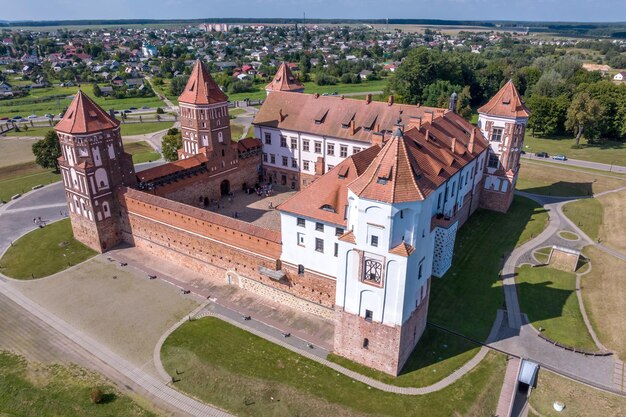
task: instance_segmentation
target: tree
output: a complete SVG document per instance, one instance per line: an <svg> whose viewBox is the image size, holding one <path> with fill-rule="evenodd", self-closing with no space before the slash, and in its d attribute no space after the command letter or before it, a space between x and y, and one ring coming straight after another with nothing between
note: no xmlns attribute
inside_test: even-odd
<svg viewBox="0 0 626 417"><path fill-rule="evenodd" d="M93 88L93 92L94 96L99 97L103 96L102 95L102 92L100 88L97 83L94 83Z"/></svg>
<svg viewBox="0 0 626 417"><path fill-rule="evenodd" d="M50 130L46 133L44 138L36 142L32 146L32 151L36 158L35 162L43 168L54 168L55 172L59 172L58 159L61 155L61 150L56 131Z"/></svg>
<svg viewBox="0 0 626 417"><path fill-rule="evenodd" d="M178 155L177 150L182 148L182 136L180 132L175 128L171 128L173 129L168 130L168 134L163 137L162 142L162 152L165 160L169 162L178 160Z"/></svg>
<svg viewBox="0 0 626 417"><path fill-rule="evenodd" d="M557 108L555 99L537 94L533 94L530 98L526 100L526 105L531 109L531 116L529 120L528 125L534 136L536 131L546 135L552 135L557 133L558 125L558 119Z"/></svg>
<svg viewBox="0 0 626 417"><path fill-rule="evenodd" d="M183 77L174 77L171 82L170 86L170 90L171 94L175 96L179 96L183 91L186 85L187 81L187 79Z"/></svg>
<svg viewBox="0 0 626 417"><path fill-rule="evenodd" d="M588 139L593 138L593 133L590 134L589 130L593 125L602 112L602 109L599 101L592 98L588 92L583 91L575 95L567 111L567 116L565 124L566 129L575 134L575 147L580 146L580 140L583 135Z"/></svg>

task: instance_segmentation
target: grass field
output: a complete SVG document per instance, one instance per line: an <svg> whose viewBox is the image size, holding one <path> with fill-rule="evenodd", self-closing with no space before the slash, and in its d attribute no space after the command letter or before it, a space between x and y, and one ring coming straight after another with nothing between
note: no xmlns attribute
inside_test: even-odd
<svg viewBox="0 0 626 417"><path fill-rule="evenodd" d="M486 339L495 318L496 312L504 300L498 274L502 266L501 255L537 235L545 228L548 216L536 203L521 197L516 197L508 215L504 215L481 210L474 214L458 233L452 268L442 279L433 278L429 309L429 321L442 325L478 340ZM388 383L403 386L426 386L442 379L471 359L480 347L429 325L404 368L401 375L395 378L333 355L330 359L347 367ZM480 305L482 309L476 310L474 305Z"/></svg>
<svg viewBox="0 0 626 417"><path fill-rule="evenodd" d="M585 325L580 311L576 294L576 274L562 271L548 267L532 267L525 265L517 269L517 275L516 280L518 291L521 311L527 314L530 321L536 329L544 328L544 335L565 345L591 351L598 350Z"/></svg>
<svg viewBox="0 0 626 417"><path fill-rule="evenodd" d="M564 205L562 209L564 214L588 236L593 240L597 240L600 236L600 232L603 222L603 206L597 198L589 198L570 202Z"/></svg>
<svg viewBox="0 0 626 417"><path fill-rule="evenodd" d="M146 122L144 123L128 123L122 124L120 129L122 136L128 136L145 134L152 133L171 128L174 123L172 122Z"/></svg>
<svg viewBox="0 0 626 417"><path fill-rule="evenodd" d="M143 141L137 142L131 142L124 144L124 150L128 153L132 155L133 159L133 163L138 164L136 163L150 162L155 161L161 158L160 153L156 152L147 142Z"/></svg>
<svg viewBox="0 0 626 417"><path fill-rule="evenodd" d="M12 138L6 137L4 138L0 138L0 168L34 161L34 156L32 152L32 146L36 141L36 139L24 138Z"/></svg>
<svg viewBox="0 0 626 417"><path fill-rule="evenodd" d="M626 190L618 192L610 193L598 197L603 209L603 215L601 220L602 224L600 228L600 240L605 244L626 254Z"/></svg>
<svg viewBox="0 0 626 417"><path fill-rule="evenodd" d="M491 417L496 406L505 367L503 357L490 354L472 371L450 387L429 395L419 396L404 396L378 391L317 363L217 319L207 317L186 323L169 336L164 344L161 355L165 369L180 380L175 383L175 387L196 397L241 416L363 416L367 415L406 416L423 416L426 409L431 417L459 415Z"/></svg>
<svg viewBox="0 0 626 417"><path fill-rule="evenodd" d="M6 352L0 352L0 415L8 417L17 416L57 417L70 415L76 417L111 417L115 416L142 417L154 416L154 414L146 410L126 396L100 375L74 365L67 367L58 364L46 365L27 361L23 358ZM103 403L93 404L90 399L90 393L93 388L99 388L103 394Z"/></svg>
<svg viewBox="0 0 626 417"><path fill-rule="evenodd" d="M558 196L589 196L593 194L618 188L626 185L626 181L618 178L613 178L608 176L575 169L564 169L557 167L550 166L546 164L540 164L523 160L522 163L516 189L534 194Z"/></svg>
<svg viewBox="0 0 626 417"><path fill-rule="evenodd" d="M230 108L229 111L229 115L235 117L246 113L246 110L245 110L241 108Z"/></svg>
<svg viewBox="0 0 626 417"><path fill-rule="evenodd" d="M624 302L626 298L626 281L623 274L626 269L626 262L605 253L594 247L590 246L584 249L584 254L590 258L592 266L591 271L582 277L582 294L586 311L594 329L600 340L607 348L615 350L620 359L626 360L626 316L624 312Z"/></svg>
<svg viewBox="0 0 626 417"><path fill-rule="evenodd" d="M31 190L35 186L40 184L45 185L62 180L61 179L60 173L55 173L51 170L43 169L33 162L21 163L23 164L0 167L0 200L7 201L14 195L18 194L22 194Z"/></svg>
<svg viewBox="0 0 626 417"><path fill-rule="evenodd" d="M544 417L586 417L590 416L619 417L626 415L626 398L598 390L565 378L546 370L539 370L537 386L531 393L529 401L533 408ZM562 412L554 411L553 404L556 400L564 403L566 407Z"/></svg>
<svg viewBox="0 0 626 417"><path fill-rule="evenodd" d="M13 243L0 260L2 274L17 279L29 279L45 277L53 274L84 261L95 255L94 251L74 239L69 219L64 219L28 233Z"/></svg>
<svg viewBox="0 0 626 417"><path fill-rule="evenodd" d="M4 134L8 137L43 137L49 130L53 130L53 127L30 127L30 126L26 129L20 126L20 130L16 132L17 131L11 131Z"/></svg>
<svg viewBox="0 0 626 417"><path fill-rule="evenodd" d="M0 101L0 116L11 117L18 115L25 117L31 114L35 114L41 116L47 113L55 114L59 113L70 104L73 95L78 91L78 87L64 87L55 86L47 88L33 89L28 96L14 99ZM106 110L112 109L123 110L132 107L140 108L144 106L153 107L163 107L163 102L157 97L143 97L119 99L103 97L95 97L93 94L93 86L90 84L83 84L80 89L94 99L94 101Z"/></svg>
<svg viewBox="0 0 626 417"><path fill-rule="evenodd" d="M626 166L626 144L622 142L608 141L604 141L600 144L596 145L590 145L586 143L586 139L581 141L582 149L571 149L575 142L574 137L541 138L533 136L529 129L524 140L524 148L527 153L534 153L542 151L546 152L551 156L558 154L564 154L569 158L616 165Z"/></svg>
<svg viewBox="0 0 626 417"><path fill-rule="evenodd" d="M544 247L544 248L537 249L533 254L538 261L544 264L548 262L550 253L552 248L548 247Z"/></svg>

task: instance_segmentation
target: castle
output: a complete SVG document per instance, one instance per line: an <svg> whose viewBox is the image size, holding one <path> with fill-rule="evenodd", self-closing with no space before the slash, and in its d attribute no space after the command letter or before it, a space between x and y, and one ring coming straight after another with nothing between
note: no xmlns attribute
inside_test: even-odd
<svg viewBox="0 0 626 417"><path fill-rule="evenodd" d="M529 114L510 80L479 112L478 129L454 112L456 96L451 97L450 110L394 103L392 96L385 102L306 94L285 63L269 85L267 98L253 121L255 137L234 142L231 137L227 99L201 62L197 61L179 101L183 145L177 161L136 173L121 140L119 122L79 91L56 129L62 148L60 163L75 238L101 253L123 241L202 274L207 280L240 287L335 322L334 351L339 355L397 376L425 329L432 276L442 277L451 266L456 232L478 207L506 213L512 201L525 129ZM281 223L276 230L205 209L211 201L261 182L281 185L298 191L277 207Z"/></svg>

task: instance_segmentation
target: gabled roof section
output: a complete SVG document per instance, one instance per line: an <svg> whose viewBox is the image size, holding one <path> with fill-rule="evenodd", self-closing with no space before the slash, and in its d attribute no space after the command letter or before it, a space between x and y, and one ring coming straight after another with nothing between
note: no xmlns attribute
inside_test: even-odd
<svg viewBox="0 0 626 417"><path fill-rule="evenodd" d="M93 101L89 96L79 90L59 123L55 126L55 130L59 132L71 134L88 134L115 128L121 123L110 115Z"/></svg>
<svg viewBox="0 0 626 417"><path fill-rule="evenodd" d="M272 81L266 86L266 90L274 91L295 92L300 92L304 91L304 86L293 74L286 63L282 62Z"/></svg>
<svg viewBox="0 0 626 417"><path fill-rule="evenodd" d="M483 114L516 118L526 118L530 116L530 112L523 102L512 80L509 80L487 103L478 109L478 112Z"/></svg>
<svg viewBox="0 0 626 417"><path fill-rule="evenodd" d="M404 138L402 131L399 127L364 173L349 186L350 190L360 197L392 204L397 203L423 200L425 196L419 184L422 173L420 168L409 151L409 140Z"/></svg>
<svg viewBox="0 0 626 417"><path fill-rule="evenodd" d="M201 105L214 104L228 101L228 97L221 90L210 74L203 62L201 60L197 60L187 83L182 93L179 98L179 102L190 104Z"/></svg>
<svg viewBox="0 0 626 417"><path fill-rule="evenodd" d="M377 144L346 159L324 175L318 178L307 187L278 206L278 210L339 225L346 226L346 206L348 199L348 185L360 175L362 175L365 170L372 162L381 149Z"/></svg>

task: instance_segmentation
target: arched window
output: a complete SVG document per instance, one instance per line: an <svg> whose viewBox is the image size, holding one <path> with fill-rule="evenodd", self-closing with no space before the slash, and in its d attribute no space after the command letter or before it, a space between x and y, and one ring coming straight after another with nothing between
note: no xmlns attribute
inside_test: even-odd
<svg viewBox="0 0 626 417"><path fill-rule="evenodd" d="M304 275L305 269L304 265L300 264L298 266L298 275Z"/></svg>
<svg viewBox="0 0 626 417"><path fill-rule="evenodd" d="M218 142L222 143L223 141L223 134L222 132L218 132Z"/></svg>

